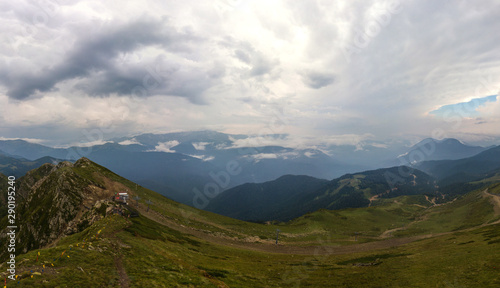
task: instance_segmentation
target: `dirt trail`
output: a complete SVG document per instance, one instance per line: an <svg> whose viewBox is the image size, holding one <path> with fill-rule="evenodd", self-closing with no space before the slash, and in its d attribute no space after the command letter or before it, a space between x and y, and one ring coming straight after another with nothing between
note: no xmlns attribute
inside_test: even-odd
<svg viewBox="0 0 500 288"><path fill-rule="evenodd" d="M379 237L379 238L384 239L391 237L393 232L394 232L407 229L410 226L415 224L416 223L426 220L427 216L428 215L424 215L424 217L420 217L420 219L416 220L405 225L401 227L390 229L387 230L382 233ZM426 208L428 207L423 207Z"/></svg>
<svg viewBox="0 0 500 288"><path fill-rule="evenodd" d="M263 243L258 243L246 242L227 237L222 237L216 236L176 223L169 219L158 215L151 210L147 213L144 207L139 206L138 210L140 211L141 215L175 230L192 235L205 241L220 245L237 248L261 252L286 254L307 255L335 255L348 254L389 248L404 245L419 240L441 235L446 233L438 234L432 234L401 238L393 238L372 242L343 246L322 245L320 246L293 246L270 244L273 242Z"/></svg>
<svg viewBox="0 0 500 288"><path fill-rule="evenodd" d="M500 195L493 194L488 192L488 190L487 188L484 192L483 190L483 194L489 198L490 198L491 203L494 205L494 209L495 215L500 215Z"/></svg>
<svg viewBox="0 0 500 288"><path fill-rule="evenodd" d="M120 287L123 288L129 288L130 286L130 281L123 265L123 260L122 247L126 247L128 245L126 245L119 240L116 236L117 233L124 230L117 230L112 233L109 238L110 238L112 244L117 252L117 253L114 257L114 262L115 268L118 273L119 279L118 279Z"/></svg>
<svg viewBox="0 0 500 288"><path fill-rule="evenodd" d="M377 200L379 196L380 195L376 195L372 196L369 200L370 202L368 206L369 207L371 207L373 201Z"/></svg>
<svg viewBox="0 0 500 288"><path fill-rule="evenodd" d="M436 205L435 198L430 199L427 195L425 195L425 199L430 203L434 205Z"/></svg>
<svg viewBox="0 0 500 288"><path fill-rule="evenodd" d="M392 236L390 235L394 232L399 231L404 229L406 227L400 227L398 228L390 229L383 232L379 237L382 238L387 238Z"/></svg>
<svg viewBox="0 0 500 288"><path fill-rule="evenodd" d="M327 245L305 246L277 245L272 241L268 241L257 243L244 241L244 240L233 238L227 236L215 235L180 224L174 221L153 210L146 212L146 207L139 204L138 210L141 215L170 228L196 237L205 241L220 245L237 248L261 252L286 254L309 255L338 255L384 249L401 246L418 240L430 238L455 233L453 232L447 232L398 238L389 238L391 232L394 232L405 228L401 227L385 231L380 237L381 240L372 242L342 246ZM500 209L500 196L488 193L484 192L492 196L496 204L496 208ZM463 231L472 230L477 228L496 224L500 223L500 220L494 222L463 230ZM421 219L406 225L406 229L411 224L423 220Z"/></svg>
<svg viewBox="0 0 500 288"><path fill-rule="evenodd" d="M120 254L119 256L115 256L114 260L115 266L119 275L119 281L120 287L125 288L126 288L130 287L129 283L130 283L128 276L123 266L122 259L123 256Z"/></svg>
<svg viewBox="0 0 500 288"><path fill-rule="evenodd" d="M496 216L500 215L500 195L490 194L487 189L482 192L483 196L489 198L494 206L494 212ZM379 237L383 239L391 236L391 233L405 229L405 227L399 227L399 228L390 229L383 232ZM450 203L452 203L458 199L458 197L453 199L451 202L439 204L436 204L434 198L431 199L427 196L425 196L426 200L431 203L433 203L433 206L427 208L429 208L444 205ZM470 228L463 230L464 231L472 230L473 229L486 226L500 223L500 220L490 223L486 223L479 226ZM407 227L421 221L425 221L424 217L423 219L417 220L410 223L406 227Z"/></svg>

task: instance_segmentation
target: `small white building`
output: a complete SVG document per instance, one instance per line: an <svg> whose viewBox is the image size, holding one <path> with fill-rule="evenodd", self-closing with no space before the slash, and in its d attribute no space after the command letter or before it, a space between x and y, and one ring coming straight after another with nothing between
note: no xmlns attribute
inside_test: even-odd
<svg viewBox="0 0 500 288"><path fill-rule="evenodd" d="M129 197L128 193L124 192L119 192L121 193L115 194L115 201L117 202L121 202L125 204L127 204L127 202L129 198Z"/></svg>

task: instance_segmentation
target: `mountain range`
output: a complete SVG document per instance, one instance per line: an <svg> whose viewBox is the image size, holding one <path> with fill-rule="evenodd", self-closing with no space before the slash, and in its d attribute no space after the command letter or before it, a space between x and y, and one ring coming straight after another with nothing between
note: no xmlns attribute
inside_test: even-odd
<svg viewBox="0 0 500 288"><path fill-rule="evenodd" d="M62 160L47 156L37 159L33 160L29 160L22 158L18 156L14 156L9 154L0 154L0 173L7 175L11 175L16 177L20 177L24 175L29 171L47 163L57 163L62 161Z"/></svg>
<svg viewBox="0 0 500 288"><path fill-rule="evenodd" d="M332 180L348 173L402 165L411 165L439 179L442 179L439 168L431 168L439 164L429 164L427 160L446 159L450 160L483 152L488 148L467 145L455 139L434 140L427 139L411 147L385 147L381 144L373 143L362 148L347 145L310 148L293 148L274 145L270 142L285 144L288 140L287 135L276 134L260 136L228 134L211 131L198 131L161 134L145 134L108 140L103 144L84 147L53 148L20 140L0 140L0 149L3 157L10 157L0 168L0 173L21 175L43 163L58 162L62 160L75 161L81 157L85 157L110 169L123 176L179 202L194 206L197 197L201 194L219 195L222 191L247 183L261 183L274 180L284 175L304 175L320 179ZM228 167L233 168L235 173L228 173ZM213 197L207 197L205 203Z"/></svg>
<svg viewBox="0 0 500 288"><path fill-rule="evenodd" d="M496 146L471 157L455 160L444 160L426 161L415 164L415 167L432 175L442 181L447 183L466 182L471 181L477 178L481 178L484 174L496 169L500 168L500 146Z"/></svg>
<svg viewBox="0 0 500 288"><path fill-rule="evenodd" d="M317 179L306 176L297 176L289 175L281 177L275 180L259 184L250 183L238 186L225 191L220 195L212 200L206 210L230 217L247 221L270 221L274 220L287 221L308 213L322 209L336 210L350 208L368 207L374 201L380 198L393 198L405 195L428 195L434 198L438 195L434 178L421 171L407 167L402 166L398 167L386 168L345 175L339 178L329 181Z"/></svg>
<svg viewBox="0 0 500 288"><path fill-rule="evenodd" d="M260 184L250 183L231 188L223 192L209 203L207 210L238 219L249 221L268 221L275 220L286 221L319 209L339 209L365 207L371 204L377 198L392 198L404 195L427 195L439 203L447 201L481 186L481 183L467 183L491 177L497 173L500 168L500 145L489 149L468 147L456 140L448 139L437 143L427 141L413 147L408 154L414 153L426 145L426 151L430 151L429 155L435 158L444 157L443 149L448 146L464 148L454 150L455 153L447 153L448 157L473 154L473 156L467 158L454 160L439 160L415 162L410 167L404 166L385 168L346 175L325 183L317 179L291 175ZM313 183L318 185L298 188L297 180L300 184ZM303 192L297 193L295 189Z"/></svg>
<svg viewBox="0 0 500 288"><path fill-rule="evenodd" d="M161 134L144 134L129 138L123 138L111 140L104 144L85 147L53 148L20 140L8 140L0 141L0 150L10 154L32 160L47 156L74 161L84 156L115 171L119 174L180 202L193 205L194 190L204 191L206 184L215 183L213 175L227 172L228 165L237 166L240 172L231 176L225 184L217 188L223 190L248 182L260 182L272 180L286 174L304 174L327 179L337 177L348 172L357 171L356 166L338 162L318 149L296 149L279 146L270 146L255 140L249 136L226 134L210 131ZM279 135L271 135L271 137L283 137Z"/></svg>

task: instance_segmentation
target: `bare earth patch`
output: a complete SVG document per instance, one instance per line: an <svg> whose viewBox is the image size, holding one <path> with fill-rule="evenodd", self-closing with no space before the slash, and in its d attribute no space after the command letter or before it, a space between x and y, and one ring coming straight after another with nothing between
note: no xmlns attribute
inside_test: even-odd
<svg viewBox="0 0 500 288"><path fill-rule="evenodd" d="M128 276L123 266L122 259L122 255L118 255L120 256L115 256L114 260L115 264L115 266L119 275L119 279L120 287L125 288L131 287L129 286L129 282L130 284Z"/></svg>

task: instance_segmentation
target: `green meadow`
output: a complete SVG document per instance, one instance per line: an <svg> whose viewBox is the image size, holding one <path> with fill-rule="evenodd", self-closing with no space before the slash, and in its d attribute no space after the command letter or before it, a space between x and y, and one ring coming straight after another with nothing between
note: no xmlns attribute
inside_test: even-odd
<svg viewBox="0 0 500 288"><path fill-rule="evenodd" d="M371 207L339 210L319 210L288 222L256 223L244 222L182 205L124 179L102 167L95 166L76 171L101 186L112 185L129 191L132 197L140 196L139 202L131 201L130 206L140 212L140 217L109 215L81 232L62 238L52 245L16 257L16 281L7 280L7 287L500 287L500 231L498 203L493 198L499 189L497 184L487 183L488 187L460 196L450 203L435 205L422 195L373 200ZM8 277L3 263L1 277ZM279 229L279 245L274 243ZM148 199L152 202L148 211Z"/></svg>

